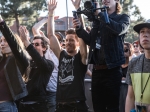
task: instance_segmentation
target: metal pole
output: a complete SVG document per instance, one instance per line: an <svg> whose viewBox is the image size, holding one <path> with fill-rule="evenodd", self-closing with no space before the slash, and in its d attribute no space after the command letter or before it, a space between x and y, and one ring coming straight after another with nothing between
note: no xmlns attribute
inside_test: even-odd
<svg viewBox="0 0 150 112"><path fill-rule="evenodd" d="M0 1L0 15L2 13L2 9L1 0Z"/></svg>
<svg viewBox="0 0 150 112"><path fill-rule="evenodd" d="M68 20L68 5L67 0L66 1L66 10L67 16L66 20L67 24L67 30L69 28L68 25L69 21Z"/></svg>

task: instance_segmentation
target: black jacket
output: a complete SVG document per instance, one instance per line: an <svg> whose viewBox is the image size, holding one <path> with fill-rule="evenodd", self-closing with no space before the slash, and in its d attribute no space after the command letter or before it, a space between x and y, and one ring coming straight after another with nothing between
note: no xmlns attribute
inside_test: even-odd
<svg viewBox="0 0 150 112"><path fill-rule="evenodd" d="M18 44L17 40L16 39L9 28L8 27L5 22L1 22L0 25L0 30L5 38L11 49L13 54L13 57L12 55L7 57L6 63L4 67L4 72L6 79L7 82L12 96L13 100L16 100L26 96L28 94L25 84L22 79L22 75L24 74L26 70L29 65L29 61L26 56L22 49L21 48Z"/></svg>
<svg viewBox="0 0 150 112"><path fill-rule="evenodd" d="M31 70L29 76L29 81L27 83L28 96L25 99L24 97L24 101L27 100L25 101L43 100L47 98L43 97L47 95L46 87L49 81L51 75L54 68L54 65L52 61L45 59L45 57L41 57L39 53L37 51L33 46L33 45L30 44L27 48L27 50L29 54L32 58L31 62L30 60L30 64Z"/></svg>
<svg viewBox="0 0 150 112"><path fill-rule="evenodd" d="M124 14L116 14L116 12L112 13L109 17L110 24L109 25L105 24L105 20L103 12L101 12L100 14L99 12L98 18L100 18L99 20L95 20L93 23L93 27L89 35L82 27L80 29L76 30L78 37L82 38L86 44L90 46L88 61L90 64L93 53L95 51L96 39L100 32L101 41L103 42L104 52L105 57L108 68L113 68L125 63L124 50L123 44L124 40L124 38L129 27L130 21L130 19L128 15ZM93 64L95 64L96 63L91 63Z"/></svg>

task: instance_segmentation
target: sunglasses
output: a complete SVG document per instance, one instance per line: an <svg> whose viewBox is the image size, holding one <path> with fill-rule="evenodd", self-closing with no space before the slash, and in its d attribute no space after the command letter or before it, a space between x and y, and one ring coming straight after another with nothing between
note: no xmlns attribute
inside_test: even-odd
<svg viewBox="0 0 150 112"><path fill-rule="evenodd" d="M32 43L33 46L40 46L40 43Z"/></svg>
<svg viewBox="0 0 150 112"><path fill-rule="evenodd" d="M135 45L132 47L136 48L139 46Z"/></svg>
<svg viewBox="0 0 150 112"><path fill-rule="evenodd" d="M62 44L62 46L65 46L65 44Z"/></svg>
<svg viewBox="0 0 150 112"><path fill-rule="evenodd" d="M128 52L129 50L130 49L125 49L124 52Z"/></svg>
<svg viewBox="0 0 150 112"><path fill-rule="evenodd" d="M60 44L62 41L64 44L65 40L59 40Z"/></svg>

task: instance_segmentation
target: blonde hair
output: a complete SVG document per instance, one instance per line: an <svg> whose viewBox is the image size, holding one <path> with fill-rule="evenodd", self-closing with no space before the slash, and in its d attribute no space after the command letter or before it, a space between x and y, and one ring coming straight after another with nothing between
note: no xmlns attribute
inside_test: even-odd
<svg viewBox="0 0 150 112"><path fill-rule="evenodd" d="M13 33L15 38L17 41L17 42L23 51L24 48L24 45L22 41L17 33Z"/></svg>
<svg viewBox="0 0 150 112"><path fill-rule="evenodd" d="M32 59L31 58L27 51L26 50L24 45L19 35L15 33L13 33L14 36L18 44L21 48L21 49L28 59Z"/></svg>
<svg viewBox="0 0 150 112"><path fill-rule="evenodd" d="M119 1L118 3L117 1L116 6L116 13L119 14L122 12L122 7Z"/></svg>
<svg viewBox="0 0 150 112"><path fill-rule="evenodd" d="M24 45L21 39L18 34L14 33L13 34L14 36L21 49L29 61L31 60L31 58L27 51L26 50ZM22 77L24 82L27 82L29 78L30 69L30 65L29 65L26 70Z"/></svg>

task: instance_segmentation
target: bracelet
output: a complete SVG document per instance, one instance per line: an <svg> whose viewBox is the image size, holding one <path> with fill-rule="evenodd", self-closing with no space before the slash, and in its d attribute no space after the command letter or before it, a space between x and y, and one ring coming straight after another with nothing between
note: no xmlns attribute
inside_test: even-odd
<svg viewBox="0 0 150 112"><path fill-rule="evenodd" d="M54 17L54 14L49 14L50 17Z"/></svg>

